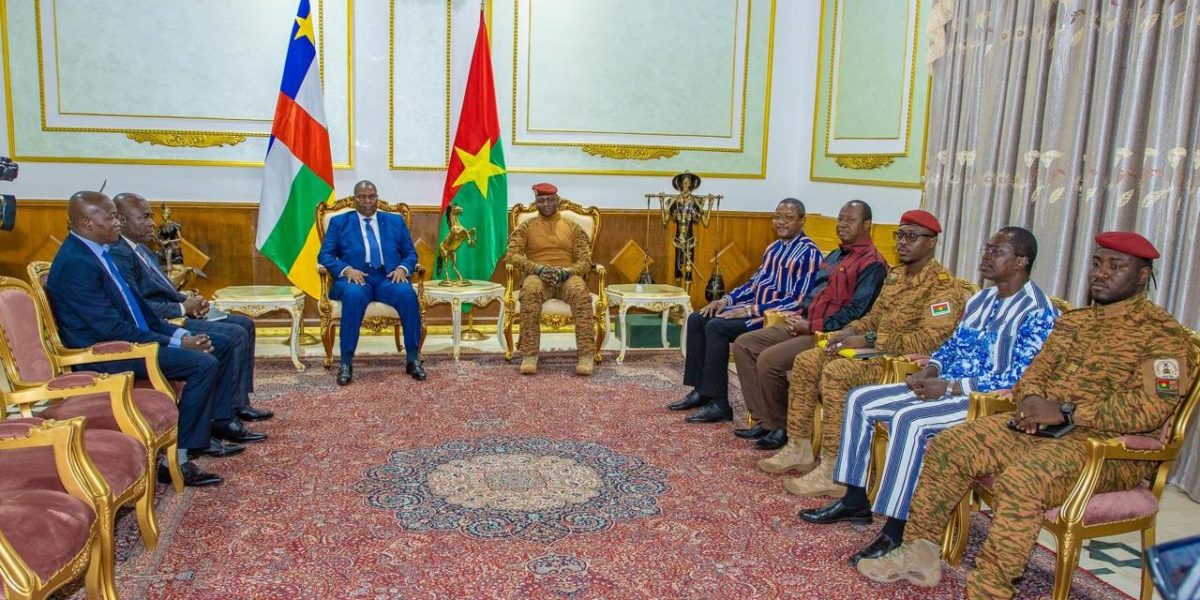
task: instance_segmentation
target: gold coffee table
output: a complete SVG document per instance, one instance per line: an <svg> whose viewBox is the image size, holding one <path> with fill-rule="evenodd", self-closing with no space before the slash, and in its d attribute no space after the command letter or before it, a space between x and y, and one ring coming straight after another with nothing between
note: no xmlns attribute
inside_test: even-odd
<svg viewBox="0 0 1200 600"><path fill-rule="evenodd" d="M435 282L429 282L424 288L424 297L420 299L424 310L435 304L446 303L451 304L452 332L452 356L455 361L459 360L462 331L462 304L469 304L482 307L501 300L499 317L497 323L503 323L505 314L503 301L504 286L496 282L477 280L469 280L470 286L443 286ZM504 345L498 329L497 336L503 349Z"/></svg>
<svg viewBox="0 0 1200 600"><path fill-rule="evenodd" d="M301 320L305 304L305 293L298 288L291 286L270 286L253 285L228 287L215 291L211 304L222 311L240 313L253 318L275 311L285 311L291 314L291 324L289 345L292 362L297 371L305 371L305 366L298 358L298 336L302 329Z"/></svg>
<svg viewBox="0 0 1200 600"><path fill-rule="evenodd" d="M627 349L628 333L626 314L630 308L640 308L662 313L661 337L663 349L669 348L667 332L668 316L672 307L678 306L682 308L685 325L681 330L680 353L686 355L686 320L692 311L690 297L683 288L664 284L613 284L607 286L605 291L609 298L610 306L615 302L618 308L619 325L621 334L621 346L617 361L622 363Z"/></svg>

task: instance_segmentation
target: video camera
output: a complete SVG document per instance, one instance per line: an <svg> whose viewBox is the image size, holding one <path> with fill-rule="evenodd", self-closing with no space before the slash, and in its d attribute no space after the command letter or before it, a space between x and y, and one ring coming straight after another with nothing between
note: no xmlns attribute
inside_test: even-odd
<svg viewBox="0 0 1200 600"><path fill-rule="evenodd" d="M0 197L0 230L7 231L11 231L14 226L16 206L16 200L15 196L3 193ZM19 173L19 165L8 157L0 156L0 181L12 181L16 179Z"/></svg>

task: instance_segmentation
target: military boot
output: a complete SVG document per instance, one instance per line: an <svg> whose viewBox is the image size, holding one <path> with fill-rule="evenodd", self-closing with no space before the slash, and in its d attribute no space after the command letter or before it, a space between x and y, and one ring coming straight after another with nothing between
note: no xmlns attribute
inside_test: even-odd
<svg viewBox="0 0 1200 600"><path fill-rule="evenodd" d="M810 467L815 462L810 441L806 439L789 439L785 446L772 456L758 461L758 467L763 471L769 473L782 473L795 468L801 469Z"/></svg>
<svg viewBox="0 0 1200 600"><path fill-rule="evenodd" d="M575 371L576 375L587 376L592 375L594 370L594 355L587 353L589 354L579 356Z"/></svg>
<svg viewBox="0 0 1200 600"><path fill-rule="evenodd" d="M932 587L939 583L942 572L940 549L937 545L927 540L905 541L900 547L881 557L873 559L861 559L856 566L860 573L875 582L888 583L905 580L919 586Z"/></svg>
<svg viewBox="0 0 1200 600"><path fill-rule="evenodd" d="M833 481L833 469L835 460L831 458L823 458L815 469L800 477L785 478L783 482L785 490L794 495L807 497L814 496L824 496L841 497L845 492L845 486Z"/></svg>
<svg viewBox="0 0 1200 600"><path fill-rule="evenodd" d="M538 356L537 354L527 354L522 356L522 359L519 370L521 374L526 375L535 374L537 370Z"/></svg>

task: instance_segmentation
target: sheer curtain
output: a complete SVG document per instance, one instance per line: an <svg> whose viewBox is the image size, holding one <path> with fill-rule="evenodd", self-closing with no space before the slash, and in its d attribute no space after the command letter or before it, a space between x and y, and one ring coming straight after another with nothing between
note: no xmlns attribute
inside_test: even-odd
<svg viewBox="0 0 1200 600"><path fill-rule="evenodd" d="M1150 296L1192 330L1200 327L1200 102L1200 2L1183 0L936 0L930 36L933 82L923 204L945 223L939 258L963 277L975 277L981 248L991 233L1008 224L1026 226L1038 236L1040 249L1033 276L1039 285L1079 306L1086 302L1086 273L1096 233L1111 229L1136 230L1152 241L1164 256L1155 263L1157 283ZM1200 436L1194 427L1173 478L1200 499Z"/></svg>

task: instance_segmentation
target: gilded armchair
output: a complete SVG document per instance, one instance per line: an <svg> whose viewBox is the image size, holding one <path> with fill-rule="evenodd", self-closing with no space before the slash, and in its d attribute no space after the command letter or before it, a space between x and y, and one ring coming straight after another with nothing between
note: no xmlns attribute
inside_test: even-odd
<svg viewBox="0 0 1200 600"><path fill-rule="evenodd" d="M88 600L108 600L117 598L111 571L105 572L105 563L101 556L102 546L99 540L102 523L97 517L97 499L102 494L100 474L93 465L79 458L83 455L82 417L66 422L47 421L30 427L21 427L0 423L0 471L25 463L31 454L52 453L53 471L46 473L47 487L27 487L27 482L8 477L0 478L0 577L3 581L6 597L21 600L41 600L86 572L85 589Z"/></svg>
<svg viewBox="0 0 1200 600"><path fill-rule="evenodd" d="M520 310L518 295L521 275L513 265L505 263L506 279L504 295L505 317L501 325L504 333L505 359L511 361L515 351L512 329ZM606 336L608 304L605 289L606 270L604 266L593 262L590 271L585 279L590 279L594 273L597 283L597 292L592 294L596 333L595 352L595 362L602 361L601 350ZM559 204L559 213L564 218L580 226L589 237L593 251L600 227L601 217L599 209L593 206L586 208L564 197ZM561 300L550 299L543 302L541 324L557 332L573 321L570 306ZM509 210L509 227L510 231L520 224L537 216L537 207L533 204L526 205L518 203Z"/></svg>
<svg viewBox="0 0 1200 600"><path fill-rule="evenodd" d="M1049 509L1043 514L1042 527L1054 535L1057 546L1055 580L1052 596L1054 600L1067 599L1083 540L1140 531L1143 552L1155 544L1157 515L1163 489L1185 439L1189 424L1200 400L1200 334L1191 332L1193 374L1191 385L1171 416L1155 435L1126 435L1109 439L1092 438L1088 440L1087 457L1079 478L1060 506ZM964 496L951 516L943 540L942 555L954 565L961 561L969 530L970 513L980 500L993 507L996 503L991 490L995 478L989 475L977 479L973 487L974 502L970 493ZM1107 492L1096 491L1105 462L1115 460L1131 460L1157 463L1157 467L1147 482L1132 489ZM980 394L972 402L967 421L991 415L1015 410L1015 402L1011 397L999 394ZM1153 583L1143 560L1140 598L1148 600L1153 596Z"/></svg>
<svg viewBox="0 0 1200 600"><path fill-rule="evenodd" d="M28 268L32 289L19 280L0 276L0 356L4 357L5 374L14 392L41 387L71 373L71 368L95 363L119 360L139 360L144 363L149 382L135 382L127 397L119 399L93 394L64 400L48 407L42 414L49 418L64 419L76 415L88 417L89 427L117 430L135 437L146 446L148 470L155 472L157 455L162 452L165 456L175 490L183 492L183 480L177 455L178 411L178 391L163 375L158 364L158 344L137 344L121 341L106 342L82 349L66 348L61 340L44 286L50 263L34 261ZM132 401L133 409L126 423L118 415L121 407ZM27 407L23 416L32 416Z"/></svg>
<svg viewBox="0 0 1200 600"><path fill-rule="evenodd" d="M337 274L330 274L322 265L317 265L321 281L321 290L317 308L320 316L321 337L325 353L324 368L331 368L333 363L333 344L341 318L341 302L328 298ZM381 302L370 302L361 325L376 335L390 326L393 330L394 341L398 352L403 352L401 321L398 313L390 306ZM315 210L315 220L319 240L323 240L330 221L335 216L355 210L354 197L346 197L331 203L319 203ZM400 215L411 230L412 224L410 208L406 203L392 204L380 199L376 210ZM417 298L423 298L426 270L422 265L417 264L410 279L415 287ZM425 307L422 303L422 322L419 345L423 346L426 335Z"/></svg>

